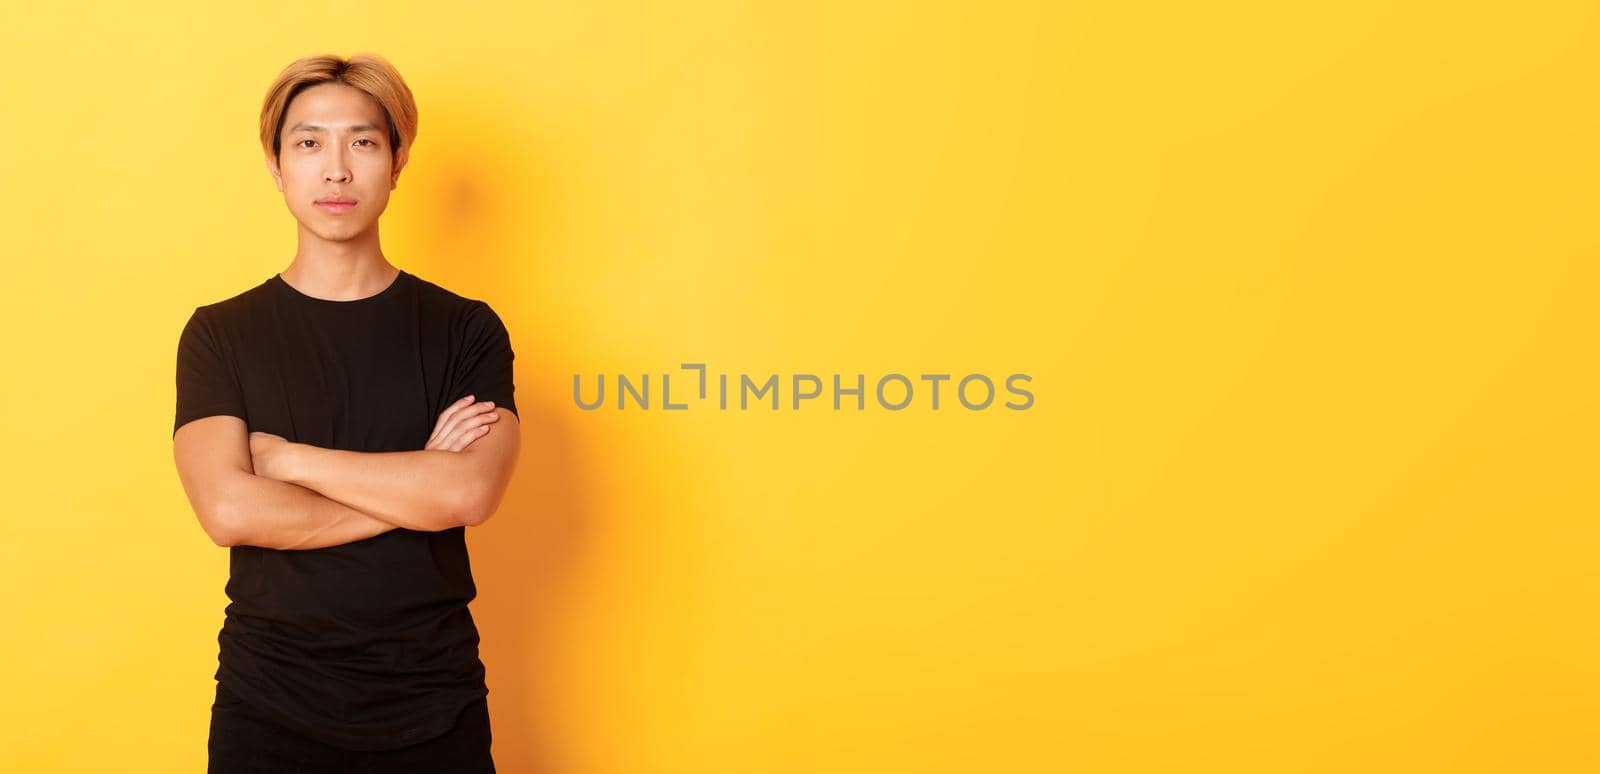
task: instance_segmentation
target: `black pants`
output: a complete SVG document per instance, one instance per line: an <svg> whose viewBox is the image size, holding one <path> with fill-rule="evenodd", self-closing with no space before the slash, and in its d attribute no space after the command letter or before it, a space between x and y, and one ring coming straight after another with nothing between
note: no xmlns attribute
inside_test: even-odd
<svg viewBox="0 0 1600 774"><path fill-rule="evenodd" d="M300 735L257 715L219 684L210 724L208 774L242 774L262 772L277 774L306 774L370 772L376 774L440 773L463 774L496 774L490 751L492 738L486 697L465 707L454 728L437 738L395 750L371 752L345 750Z"/></svg>

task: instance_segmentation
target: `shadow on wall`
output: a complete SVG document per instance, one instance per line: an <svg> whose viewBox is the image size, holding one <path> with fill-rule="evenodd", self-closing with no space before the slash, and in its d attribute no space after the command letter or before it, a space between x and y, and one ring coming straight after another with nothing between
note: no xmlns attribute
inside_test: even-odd
<svg viewBox="0 0 1600 774"><path fill-rule="evenodd" d="M567 670L562 655L581 590L592 517L582 495L589 490L569 451L571 428L557 419L562 413L554 407L518 404L522 414L522 447L515 481L495 516L481 527L468 529L470 555L480 597L471 606L481 637L480 654L486 666L497 769L508 772L566 772L572 767L560 757L568 747L559 736L571 726L555 681L547 677Z"/></svg>
<svg viewBox="0 0 1600 774"><path fill-rule="evenodd" d="M482 109L497 102L475 92L475 79L453 80L451 93L428 95L418 144L422 157L414 158L394 195L410 194L410 214L394 225L416 252L402 257L421 275L460 294L488 300L510 330L516 358L517 403L522 442L515 478L494 517L466 533L478 597L470 606L481 636L480 654L486 665L496 767L505 772L560 772L572 768L562 757L563 702L546 676L567 669L560 656L585 572L581 565L592 551L588 480L573 462L571 417L531 385L550 380L551 354L540 351L539 342L548 339L517 323L530 317L524 310L553 308L538 297L555 291L538 281L545 258L543 216L552 210L538 199L545 170L537 162L537 138L509 134L515 123Z"/></svg>

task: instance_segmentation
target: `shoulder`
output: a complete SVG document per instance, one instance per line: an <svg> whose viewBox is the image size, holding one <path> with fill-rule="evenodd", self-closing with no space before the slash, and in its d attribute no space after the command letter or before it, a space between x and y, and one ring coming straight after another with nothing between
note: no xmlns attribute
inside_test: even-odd
<svg viewBox="0 0 1600 774"><path fill-rule="evenodd" d="M220 300L198 305L190 317L215 326L228 326L247 318L260 301L270 289L271 277L258 285Z"/></svg>
<svg viewBox="0 0 1600 774"><path fill-rule="evenodd" d="M251 310L259 306L258 302L270 288L268 281L225 298L196 306L190 314L180 334L181 348L192 348L194 340L201 339L214 351L227 349L227 342L234 340L241 331L249 328L248 322L252 315Z"/></svg>
<svg viewBox="0 0 1600 774"><path fill-rule="evenodd" d="M502 325L499 317L487 301L464 296L414 274L412 278L416 287L418 300L422 307L438 317L469 328L493 327Z"/></svg>

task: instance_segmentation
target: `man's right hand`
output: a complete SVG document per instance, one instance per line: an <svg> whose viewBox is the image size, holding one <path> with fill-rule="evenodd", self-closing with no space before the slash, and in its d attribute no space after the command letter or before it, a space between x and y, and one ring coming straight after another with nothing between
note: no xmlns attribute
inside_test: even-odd
<svg viewBox="0 0 1600 774"><path fill-rule="evenodd" d="M468 395L449 406L439 417L432 435L424 448L456 452L463 449L489 432L489 424L499 419L492 402L473 402L475 396Z"/></svg>

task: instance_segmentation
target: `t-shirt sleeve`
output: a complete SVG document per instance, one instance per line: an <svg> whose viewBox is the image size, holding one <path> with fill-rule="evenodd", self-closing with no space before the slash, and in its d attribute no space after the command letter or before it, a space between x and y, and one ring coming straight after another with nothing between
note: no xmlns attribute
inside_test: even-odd
<svg viewBox="0 0 1600 774"><path fill-rule="evenodd" d="M463 329L463 342L450 402L473 394L475 402L493 401L497 409L503 408L518 415L514 399L513 366L514 354L508 332L499 317L486 302L477 301L468 311Z"/></svg>
<svg viewBox="0 0 1600 774"><path fill-rule="evenodd" d="M202 308L197 308L189 319L180 336L177 353L176 386L176 414L172 434L191 420L216 415L231 415L247 420L242 390L235 373L224 356L210 319Z"/></svg>

